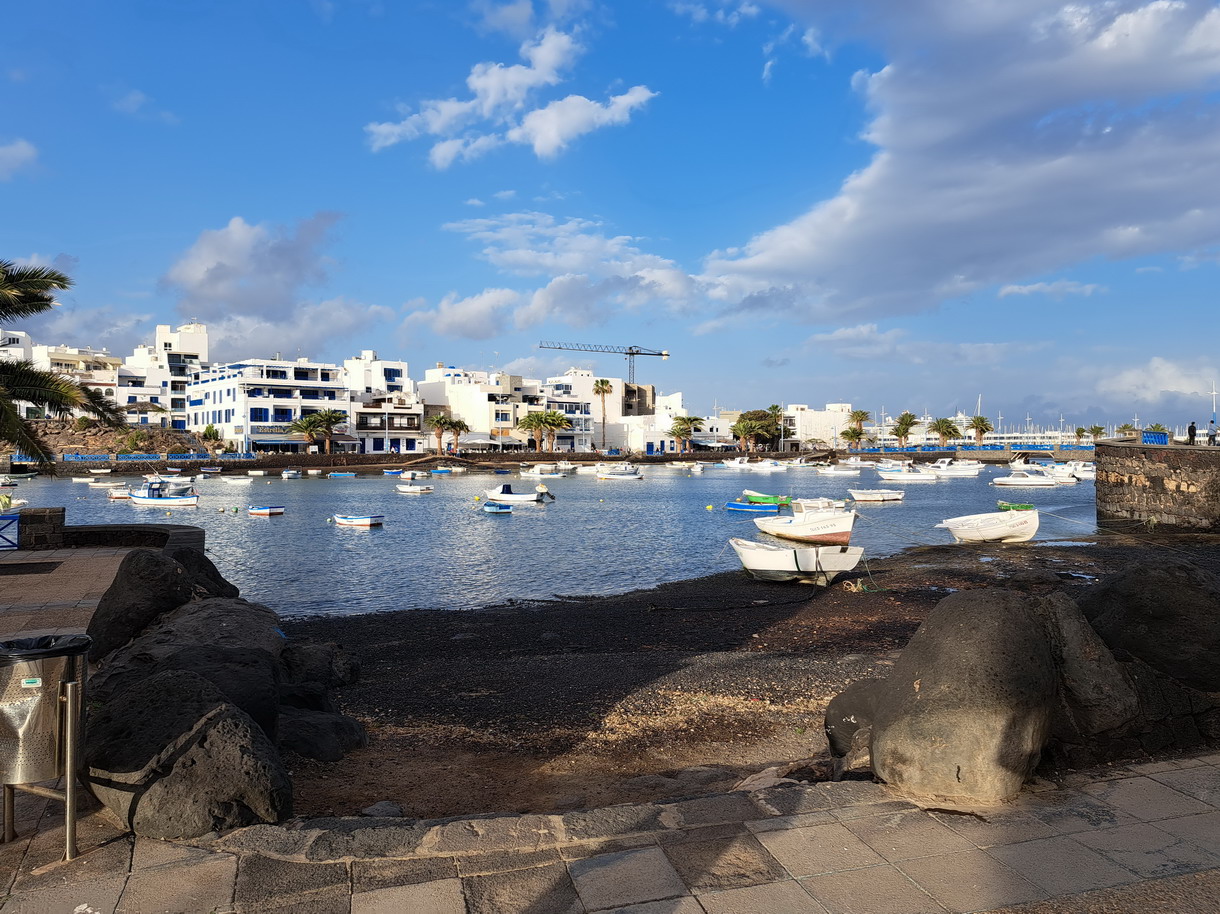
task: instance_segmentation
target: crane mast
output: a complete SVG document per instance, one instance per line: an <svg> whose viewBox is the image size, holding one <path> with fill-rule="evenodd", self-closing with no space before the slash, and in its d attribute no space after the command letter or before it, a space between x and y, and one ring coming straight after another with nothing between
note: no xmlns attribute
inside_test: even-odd
<svg viewBox="0 0 1220 914"><path fill-rule="evenodd" d="M651 356L658 356L665 360L669 359L669 352L665 350L655 350L637 346L617 346L597 344L567 343L542 341L538 344L538 348L545 348L576 351L613 353L623 354L627 359L629 368L628 373L628 383L635 384L635 357L640 355Z"/></svg>

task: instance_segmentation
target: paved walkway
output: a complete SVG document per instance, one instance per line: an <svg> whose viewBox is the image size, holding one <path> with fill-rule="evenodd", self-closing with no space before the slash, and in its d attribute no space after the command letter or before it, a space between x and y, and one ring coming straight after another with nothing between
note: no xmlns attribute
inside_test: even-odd
<svg viewBox="0 0 1220 914"><path fill-rule="evenodd" d="M602 914L921 914L925 912L1220 912L1220 752L1200 752L1188 757L1073 774L1065 783L1037 782L1010 808L964 814L917 807L874 783L785 784L754 791L547 815L504 815L430 821L384 818L317 819L248 828L188 844L131 837L97 808L83 810L78 832L81 857L63 863L62 805L22 793L15 813L19 839L0 848L3 912L133 912L344 912L348 914ZM0 561L64 562L46 575L0 576L0 625L23 620L43 631L78 630L50 624L59 614L77 624L114 574L121 549L6 555Z"/></svg>

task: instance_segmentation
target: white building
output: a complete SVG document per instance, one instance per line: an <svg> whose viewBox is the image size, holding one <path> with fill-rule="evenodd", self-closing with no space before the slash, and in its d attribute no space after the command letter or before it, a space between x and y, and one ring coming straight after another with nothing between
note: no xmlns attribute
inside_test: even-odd
<svg viewBox="0 0 1220 914"><path fill-rule="evenodd" d="M681 393L673 394L664 406L658 406L660 400L653 385L631 384L621 378L608 378L597 375L590 369L572 367L559 378L548 379L548 383L562 383L578 401L592 403L593 426L591 446L602 449L627 449L645 451L648 440L652 440L654 448L659 448L661 439L660 431L667 433L673 419L673 397L677 397L677 414L682 415ZM602 397L592 391L597 380L607 380L612 390L604 398L604 415ZM665 414L654 421L650 421L659 409Z"/></svg>
<svg viewBox="0 0 1220 914"><path fill-rule="evenodd" d="M347 432L356 439L359 453L377 453L396 454L421 452L427 448L427 434L423 427L424 406L408 373L406 361L382 360L374 350L364 350L358 357L344 360L344 374L351 398L351 420Z"/></svg>
<svg viewBox="0 0 1220 914"><path fill-rule="evenodd" d="M206 326L197 322L191 322L172 330L170 325L157 325L153 344L139 344L119 369L119 388L114 398L120 406L145 403L162 408L165 412L131 411L127 416L129 424L152 424L178 429L186 429L189 425L187 388L194 376L209 364L209 340Z"/></svg>
<svg viewBox="0 0 1220 914"><path fill-rule="evenodd" d="M784 408L784 428L785 448L790 447L792 443L799 443L801 448L808 448L810 441L824 442L826 447L839 448L843 446L842 440L838 438L839 433L852 425L849 418L852 408L851 403L828 403L823 410L815 410L804 404L790 404Z"/></svg>
<svg viewBox="0 0 1220 914"><path fill-rule="evenodd" d="M470 371L438 362L435 367L426 370L424 380L417 385L419 396L429 408L429 414L437 409L445 409L452 418L463 420L471 428L466 438L475 446L486 441L505 447L521 447L529 438L523 433L514 433L518 421L529 412L544 409L545 398L539 381L527 381L522 376L499 372Z"/></svg>

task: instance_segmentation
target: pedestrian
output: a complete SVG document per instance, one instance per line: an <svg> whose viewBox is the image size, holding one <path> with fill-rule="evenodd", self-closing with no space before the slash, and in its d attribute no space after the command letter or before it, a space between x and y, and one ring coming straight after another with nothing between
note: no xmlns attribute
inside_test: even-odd
<svg viewBox="0 0 1220 914"><path fill-rule="evenodd" d="M1192 420L1187 430L1187 444L1192 446L1195 444L1196 432L1196 423Z"/></svg>
<svg viewBox="0 0 1220 914"><path fill-rule="evenodd" d="M1209 425L1207 431L1207 446L1215 446L1216 442L1217 429L1215 419L1209 421Z"/></svg>

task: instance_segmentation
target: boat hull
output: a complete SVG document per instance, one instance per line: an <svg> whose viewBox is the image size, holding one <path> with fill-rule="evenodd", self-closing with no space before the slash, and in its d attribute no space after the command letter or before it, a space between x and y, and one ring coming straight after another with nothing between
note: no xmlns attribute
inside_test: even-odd
<svg viewBox="0 0 1220 914"><path fill-rule="evenodd" d="M937 525L948 530L957 543L1015 543L1028 541L1036 534L1039 526L1038 510L1001 511L950 518Z"/></svg>
<svg viewBox="0 0 1220 914"><path fill-rule="evenodd" d="M810 543L829 545L849 545L856 516L852 511L828 511L816 513L807 513L799 517L783 518L755 518L754 523L763 532L778 537Z"/></svg>
<svg viewBox="0 0 1220 914"><path fill-rule="evenodd" d="M779 510L779 505L772 503L759 503L751 502L735 501L726 503L725 508L728 510L755 513L764 513L777 514Z"/></svg>
<svg viewBox="0 0 1220 914"><path fill-rule="evenodd" d="M730 542L747 573L758 580L785 582L791 581L826 586L841 574L854 569L863 555L863 547L837 546L819 546L787 547L758 543L733 537Z"/></svg>
<svg viewBox="0 0 1220 914"><path fill-rule="evenodd" d="M875 502L902 501L906 493L900 490L872 490L848 489L849 494L856 502Z"/></svg>
<svg viewBox="0 0 1220 914"><path fill-rule="evenodd" d="M128 497L132 505L170 508L171 507L196 507L198 503L198 495L170 496L143 496L132 494Z"/></svg>
<svg viewBox="0 0 1220 914"><path fill-rule="evenodd" d="M339 526L364 527L381 526L384 521L384 515L364 516L348 516L335 514L333 517L334 523Z"/></svg>
<svg viewBox="0 0 1220 914"><path fill-rule="evenodd" d="M285 511L285 506L248 506L248 515L253 516L268 516L283 515Z"/></svg>

